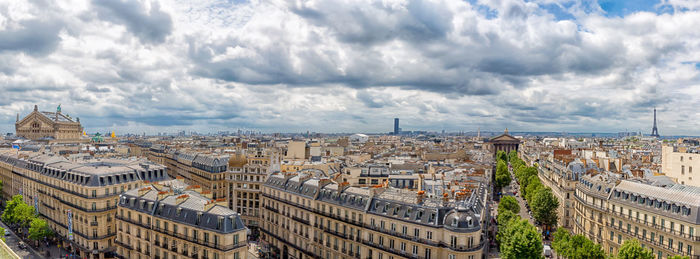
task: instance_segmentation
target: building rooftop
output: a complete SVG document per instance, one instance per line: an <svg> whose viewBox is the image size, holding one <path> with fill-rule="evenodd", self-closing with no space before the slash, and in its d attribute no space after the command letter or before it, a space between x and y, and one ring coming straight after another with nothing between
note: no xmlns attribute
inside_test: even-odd
<svg viewBox="0 0 700 259"><path fill-rule="evenodd" d="M120 201L119 206L147 213L154 216L199 228L222 233L230 233L245 229L246 227L238 214L223 205L221 200L213 200L199 192L199 186L188 186L178 180L170 180L146 185L141 188L129 190L120 196Z"/></svg>

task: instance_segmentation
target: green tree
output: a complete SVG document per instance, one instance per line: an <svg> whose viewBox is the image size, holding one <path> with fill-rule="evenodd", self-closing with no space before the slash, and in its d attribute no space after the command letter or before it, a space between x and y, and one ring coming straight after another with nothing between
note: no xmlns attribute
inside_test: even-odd
<svg viewBox="0 0 700 259"><path fill-rule="evenodd" d="M513 150L509 153L508 154L508 161L510 161L512 163L519 159L517 151Z"/></svg>
<svg viewBox="0 0 700 259"><path fill-rule="evenodd" d="M503 229L505 229L507 225L511 220L516 219L520 219L519 215L516 214L509 210L504 210L503 212L499 213L498 212L497 221L498 226L501 231L499 231L499 235L501 233Z"/></svg>
<svg viewBox="0 0 700 259"><path fill-rule="evenodd" d="M503 151L498 151L496 157L498 161L508 162L507 161L508 157L506 153Z"/></svg>
<svg viewBox="0 0 700 259"><path fill-rule="evenodd" d="M550 188L540 188L534 195L530 204L533 212L533 217L543 224L551 226L555 226L558 218L557 209L559 205L559 201L553 194Z"/></svg>
<svg viewBox="0 0 700 259"><path fill-rule="evenodd" d="M507 166L504 161L500 161L497 163L495 179L497 188L501 188L509 185L511 181L512 180L508 171Z"/></svg>
<svg viewBox="0 0 700 259"><path fill-rule="evenodd" d="M499 189L500 188L510 185L509 184L512 180L510 176L507 172L505 173L501 173L497 172L496 177L496 185Z"/></svg>
<svg viewBox="0 0 700 259"><path fill-rule="evenodd" d="M14 195L11 200L8 200L4 211L1 217L2 221L3 221L7 223L15 223L15 214L14 212L16 207L21 204L24 204L22 195Z"/></svg>
<svg viewBox="0 0 700 259"><path fill-rule="evenodd" d="M649 249L641 247L640 242L636 239L626 239L620 248L616 258L619 259L654 259L654 255Z"/></svg>
<svg viewBox="0 0 700 259"><path fill-rule="evenodd" d="M559 255L566 257L570 254L567 250L571 247L569 242L571 237L569 231L568 231L563 228L558 228L556 232L553 233L552 249Z"/></svg>
<svg viewBox="0 0 700 259"><path fill-rule="evenodd" d="M25 203L21 203L14 208L13 217L12 223L20 223L21 226L25 227L29 226L29 224L35 217L35 211L34 207L30 206Z"/></svg>
<svg viewBox="0 0 700 259"><path fill-rule="evenodd" d="M29 234L29 238L35 240L41 240L46 237L50 237L54 233L52 231L45 220L37 218L35 218L31 221L29 231L28 229Z"/></svg>
<svg viewBox="0 0 700 259"><path fill-rule="evenodd" d="M498 212L499 214L506 210L508 210L516 214L520 212L520 208L518 203L516 199L512 196L506 196L502 198L501 199L498 205Z"/></svg>
<svg viewBox="0 0 700 259"><path fill-rule="evenodd" d="M570 259L604 259L606 256L601 247L585 237L581 235L577 235L571 236L569 232L562 228L558 228L554 235L554 239L552 243L552 247L558 255Z"/></svg>
<svg viewBox="0 0 700 259"><path fill-rule="evenodd" d="M1 241L6 242L6 240L4 236L5 232L5 229L2 227L0 227L0 240L3 240Z"/></svg>
<svg viewBox="0 0 700 259"><path fill-rule="evenodd" d="M525 199L530 203L532 202L532 198L538 191L540 189L544 188L544 187L537 176L531 176L528 181L527 187L524 190Z"/></svg>
<svg viewBox="0 0 700 259"><path fill-rule="evenodd" d="M507 259L537 259L542 258L543 248L541 237L536 228L526 220L520 219L516 219L508 222L507 226L502 231L500 245L501 257Z"/></svg>

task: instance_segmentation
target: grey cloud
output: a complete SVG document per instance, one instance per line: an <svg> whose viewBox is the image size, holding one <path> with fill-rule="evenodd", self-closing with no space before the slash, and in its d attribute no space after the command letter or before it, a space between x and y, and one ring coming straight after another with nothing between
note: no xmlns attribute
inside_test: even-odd
<svg viewBox="0 0 700 259"><path fill-rule="evenodd" d="M157 44L165 42L167 36L171 35L173 28L173 23L170 15L160 10L160 5L156 2L151 2L151 8L149 12L146 12L146 8L143 4L136 0L93 0L92 4L96 7L98 15L101 19L126 26L129 31L137 37L144 43Z"/></svg>
<svg viewBox="0 0 700 259"><path fill-rule="evenodd" d="M63 26L61 21L53 19L35 20L26 20L19 22L20 27L14 28L10 28L0 31L0 53L5 52L20 51L32 56L44 56L49 54L55 50L60 40L59 33Z"/></svg>
<svg viewBox="0 0 700 259"><path fill-rule="evenodd" d="M364 45L371 44L377 44L395 39L400 39L412 42L417 41L428 41L442 39L452 28L451 20L453 15L446 7L439 3L429 3L424 1L410 0L405 9L385 5L379 1L368 5L357 3L344 4L333 1L322 1L317 4L317 9L290 4L290 10L298 15L319 26L326 27L332 30L335 36L344 42Z"/></svg>
<svg viewBox="0 0 700 259"><path fill-rule="evenodd" d="M86 87L85 90L96 93L107 93L111 91L109 88L105 87L99 87L94 85L90 85Z"/></svg>

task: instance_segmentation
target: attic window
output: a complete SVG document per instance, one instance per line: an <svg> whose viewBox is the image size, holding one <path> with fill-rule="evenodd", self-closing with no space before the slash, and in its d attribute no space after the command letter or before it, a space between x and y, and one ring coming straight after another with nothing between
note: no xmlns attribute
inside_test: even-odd
<svg viewBox="0 0 700 259"><path fill-rule="evenodd" d="M423 211L421 210L419 210L417 214L415 219L418 220L420 220L421 219L423 215Z"/></svg>
<svg viewBox="0 0 700 259"><path fill-rule="evenodd" d="M457 218L453 218L452 221L452 227L457 227L458 223L458 222Z"/></svg>
<svg viewBox="0 0 700 259"><path fill-rule="evenodd" d="M435 220L435 213L431 213L429 218L428 221L429 223L433 223Z"/></svg>

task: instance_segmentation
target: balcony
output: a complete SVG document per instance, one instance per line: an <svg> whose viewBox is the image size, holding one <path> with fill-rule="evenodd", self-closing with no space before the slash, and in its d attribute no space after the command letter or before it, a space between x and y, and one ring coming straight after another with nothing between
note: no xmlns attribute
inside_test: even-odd
<svg viewBox="0 0 700 259"><path fill-rule="evenodd" d="M98 222L94 221L89 224L92 226L98 226Z"/></svg>
<svg viewBox="0 0 700 259"><path fill-rule="evenodd" d="M130 245L123 243L118 240L113 241L118 245L128 249L131 250L133 250L133 247Z"/></svg>

